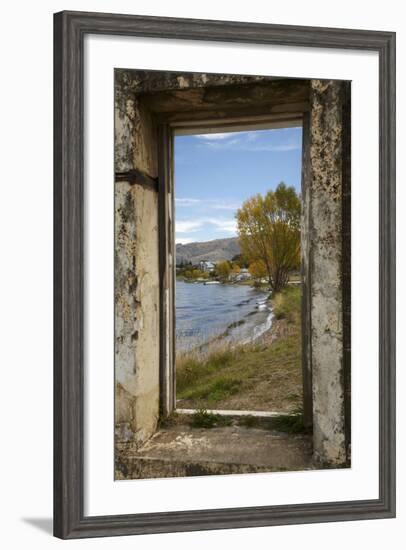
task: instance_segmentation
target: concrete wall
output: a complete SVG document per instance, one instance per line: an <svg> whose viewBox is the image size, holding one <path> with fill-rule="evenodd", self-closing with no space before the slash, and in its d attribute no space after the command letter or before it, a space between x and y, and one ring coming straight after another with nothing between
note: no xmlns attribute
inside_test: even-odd
<svg viewBox="0 0 406 550"><path fill-rule="evenodd" d="M116 405L115 409L116 427L116 443L130 443L138 445L146 441L155 431L159 415L159 265L158 242L158 196L154 187L144 186L144 177L157 178L156 141L156 131L152 119L140 109L136 96L125 86L117 86L115 98L115 168L116 174L115 191L115 357ZM126 178L126 174L135 169L140 176Z"/></svg>
<svg viewBox="0 0 406 550"><path fill-rule="evenodd" d="M343 260L342 233L343 229L342 206L343 184L343 112L344 84L337 81L311 80L310 111L307 164L305 168L308 188L304 207L308 209L307 231L310 244L308 292L310 331L313 407L313 438L315 459L323 464L341 465L347 462L347 448L344 412L345 406L343 339Z"/></svg>
<svg viewBox="0 0 406 550"><path fill-rule="evenodd" d="M311 267L310 263L311 247L312 240L311 239L310 220L311 206L311 182L312 175L310 157L310 114L306 113L303 119L302 136L302 172L301 193L302 199L301 222L301 288L302 292L301 311L302 319L301 328L302 356L303 400L303 418L304 424L307 428L311 428L313 424L313 396L312 373L311 334Z"/></svg>

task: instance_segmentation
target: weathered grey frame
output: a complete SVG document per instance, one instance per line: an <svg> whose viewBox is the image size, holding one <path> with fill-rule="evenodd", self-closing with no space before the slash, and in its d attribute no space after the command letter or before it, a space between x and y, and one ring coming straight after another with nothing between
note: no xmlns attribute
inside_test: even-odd
<svg viewBox="0 0 406 550"><path fill-rule="evenodd" d="M276 525L395 517L395 33L388 32L290 26L78 12L62 12L55 15L54 52L54 129L55 133L54 156L54 379L54 535L61 538L74 538ZM101 34L268 44L375 51L379 53L380 100L380 189L379 245L380 249L379 290L380 336L379 351L380 379L379 402L379 498L372 500L255 507L88 517L83 512L84 479L83 474L83 262L83 39L86 34Z"/></svg>

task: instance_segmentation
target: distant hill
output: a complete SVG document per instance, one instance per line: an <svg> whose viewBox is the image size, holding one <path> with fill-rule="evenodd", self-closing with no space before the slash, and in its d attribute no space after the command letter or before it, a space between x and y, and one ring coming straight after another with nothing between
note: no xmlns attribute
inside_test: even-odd
<svg viewBox="0 0 406 550"><path fill-rule="evenodd" d="M196 242L185 244L176 244L176 263L177 265L190 262L196 264L204 260L216 262L226 260L230 260L236 255L240 253L240 248L237 237L232 238L219 239L203 242Z"/></svg>

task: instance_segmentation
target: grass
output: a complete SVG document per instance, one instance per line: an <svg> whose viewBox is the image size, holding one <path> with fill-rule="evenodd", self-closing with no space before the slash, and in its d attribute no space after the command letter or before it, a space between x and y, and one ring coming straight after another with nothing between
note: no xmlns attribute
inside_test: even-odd
<svg viewBox="0 0 406 550"><path fill-rule="evenodd" d="M301 297L300 288L291 286L287 287L273 297L273 312L276 319L286 319L288 323L295 324L300 324L301 308Z"/></svg>
<svg viewBox="0 0 406 550"><path fill-rule="evenodd" d="M239 425L249 428L258 428L276 431L292 434L308 433L309 431L304 425L302 412L299 408L294 414L286 415L281 415L270 418L265 418L257 417L250 415L239 417Z"/></svg>
<svg viewBox="0 0 406 550"><path fill-rule="evenodd" d="M271 431L276 431L295 435L300 434L305 434L311 431L304 426L302 413L300 409L291 414L281 415L269 418L259 417L253 415L235 416L227 416L211 412L204 408L200 408L192 415L173 412L170 416L160 419L159 426L160 429L169 429L181 426L187 426L197 429L208 429L229 426L234 426L259 429Z"/></svg>
<svg viewBox="0 0 406 550"><path fill-rule="evenodd" d="M191 426L195 428L204 428L208 429L216 427L227 426L232 424L232 420L231 418L208 412L206 409L199 409L192 415Z"/></svg>
<svg viewBox="0 0 406 550"><path fill-rule="evenodd" d="M226 377L220 377L210 381L206 381L200 385L195 385L193 384L191 388L185 389L182 393L183 397L187 399L206 400L208 403L213 404L222 400L234 394L238 393L241 382L240 380Z"/></svg>
<svg viewBox="0 0 406 550"><path fill-rule="evenodd" d="M300 287L286 287L281 293L274 296L272 302L276 320L270 334L264 336L259 342L242 346L233 346L223 341L217 341L209 348L198 349L177 355L177 390L178 406L182 408L207 409L266 410L276 410L282 412L292 412L301 406L302 392L300 323Z"/></svg>
<svg viewBox="0 0 406 550"><path fill-rule="evenodd" d="M176 380L178 395L185 397L199 390L198 382L204 380L206 387L208 382L219 383L226 382L219 377L219 373L227 366L233 364L236 358L236 352L229 346L225 345L207 353L207 354L198 350L188 352L177 357L177 367ZM203 386L200 391L207 395L206 389Z"/></svg>
<svg viewBox="0 0 406 550"><path fill-rule="evenodd" d="M268 429L271 429L283 432L292 434L305 433L308 431L305 427L303 423L303 418L302 414L296 414L298 415L280 416L269 419Z"/></svg>

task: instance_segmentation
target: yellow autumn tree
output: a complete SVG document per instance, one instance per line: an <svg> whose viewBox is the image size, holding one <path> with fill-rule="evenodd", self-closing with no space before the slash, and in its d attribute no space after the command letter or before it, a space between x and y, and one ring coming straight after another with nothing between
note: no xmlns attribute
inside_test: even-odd
<svg viewBox="0 0 406 550"><path fill-rule="evenodd" d="M216 265L216 271L221 280L225 280L224 281L228 280L231 272L231 267L228 261L224 261L219 263Z"/></svg>
<svg viewBox="0 0 406 550"><path fill-rule="evenodd" d="M274 191L270 191L264 196L258 194L245 201L236 214L238 235L242 254L249 259L249 263L261 261L265 267L267 276L271 289L276 292L287 284L290 271L300 266L300 219L301 205L300 200L293 187L287 187L282 181Z"/></svg>
<svg viewBox="0 0 406 550"><path fill-rule="evenodd" d="M259 283L263 278L267 277L267 271L265 263L261 260L256 260L252 262L249 265L248 269L251 276Z"/></svg>

